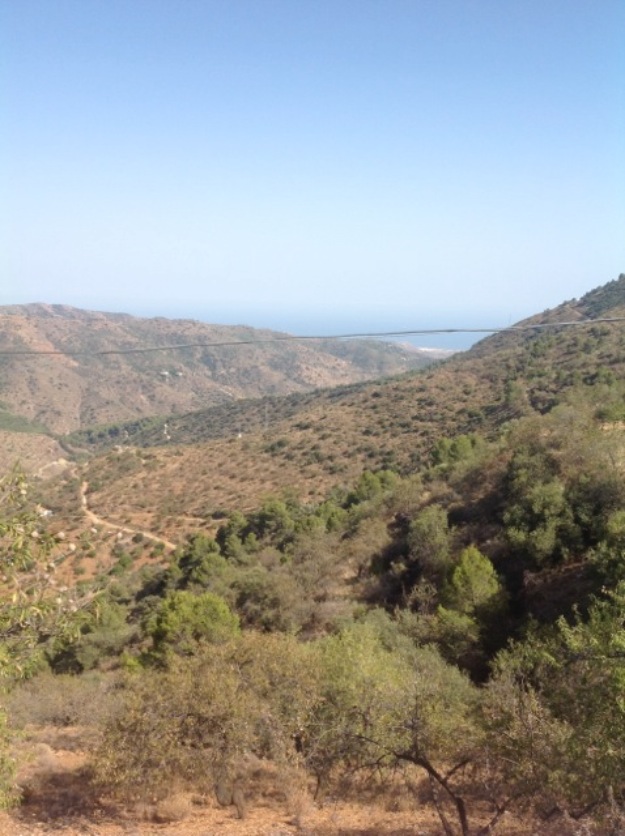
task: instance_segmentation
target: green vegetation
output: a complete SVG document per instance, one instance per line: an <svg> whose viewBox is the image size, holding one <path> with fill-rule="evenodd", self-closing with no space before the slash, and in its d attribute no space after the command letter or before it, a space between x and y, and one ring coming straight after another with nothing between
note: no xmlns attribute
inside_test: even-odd
<svg viewBox="0 0 625 836"><path fill-rule="evenodd" d="M0 598L0 693L4 693L16 682L33 675L44 664L43 638L65 636L68 641L74 637L71 621L81 609L83 602L76 596L71 600L57 590L54 576L56 564L51 555L51 540L40 528L38 519L29 500L27 481L21 473L15 471L0 481L0 554L2 594ZM0 709L0 809L14 804L19 796L15 783L14 763L10 753L11 735L7 727L6 713Z"/></svg>
<svg viewBox="0 0 625 836"><path fill-rule="evenodd" d="M597 821L625 802L625 787L619 782L625 751L620 739L621 623L625 613L624 566L625 475L620 465L624 441L619 428L606 429L584 388L544 415L536 414L506 423L495 440L473 435L437 442L429 466L407 477L390 471L364 472L351 488L335 489L323 502L302 503L294 497L268 498L252 513L232 512L213 537L198 532L160 569L122 573L78 637L57 641L47 657L53 670L117 667L134 671L125 688L124 708L109 720L97 758L99 779L120 784L126 793L149 787L156 793L174 771L196 785L199 757L212 781L245 782L245 752L314 776L320 792L334 785L347 771L427 775L434 801L450 832L474 833L473 806L487 800L493 822L508 808L546 813L557 808L574 817L592 813Z"/></svg>
<svg viewBox="0 0 625 836"><path fill-rule="evenodd" d="M17 415L6 409L0 405L0 430L4 430L12 432L35 433L48 434L49 430L40 422L29 420L23 416Z"/></svg>
<svg viewBox="0 0 625 836"><path fill-rule="evenodd" d="M164 563L138 566L143 537L136 537L130 553L117 545L96 604L58 621L46 595L32 597L43 585L20 585L34 567L32 517L22 517L21 482L14 482L0 520L7 583L24 592L23 611L12 602L2 611L5 670L33 681L14 686L6 705L33 706L36 678L63 689L73 706L68 671L107 708L99 713L99 743L92 762L99 788L124 796L159 798L175 777L193 792L222 787L229 798L251 796L257 764L272 763L274 789L293 783L338 796L360 775L372 782L396 781L411 792L424 780L446 836L487 834L511 811L534 823L542 819L589 834L620 833L625 821L625 437L621 423L625 391L616 331L599 327L566 335L526 332L494 337L499 363L488 366L489 389L474 375L483 346L455 366L464 395L451 394L452 363L432 373L334 394L357 412L366 404L370 467L341 482L338 476L323 496L288 490L258 494L255 506L211 513ZM315 421L297 409L297 429L262 438L262 454L284 463L297 454L335 465L347 440L325 416L331 395L325 392L316 403ZM118 486L120 478L138 479L149 453L126 450L102 458L95 490ZM625 278L581 301L578 310L612 311L606 301L625 288ZM420 400L419 426L430 426L424 437L405 433L415 398ZM171 493L171 509L185 508L185 493ZM58 710L57 703L39 707L38 717ZM115 681L115 690L97 690L101 681ZM227 478L204 462L212 480Z"/></svg>

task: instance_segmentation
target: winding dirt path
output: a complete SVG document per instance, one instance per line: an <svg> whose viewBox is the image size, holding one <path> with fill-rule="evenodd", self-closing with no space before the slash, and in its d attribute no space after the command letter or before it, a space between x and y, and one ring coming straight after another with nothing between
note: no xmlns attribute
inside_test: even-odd
<svg viewBox="0 0 625 836"><path fill-rule="evenodd" d="M120 532L130 535L141 534L144 538L156 543L162 543L168 548L175 550L177 545L163 537L154 534L150 532L117 524L100 517L89 508L87 500L88 482L83 480L80 485L79 493L80 505L83 512L87 518L92 524L101 526L110 530L114 530Z"/></svg>

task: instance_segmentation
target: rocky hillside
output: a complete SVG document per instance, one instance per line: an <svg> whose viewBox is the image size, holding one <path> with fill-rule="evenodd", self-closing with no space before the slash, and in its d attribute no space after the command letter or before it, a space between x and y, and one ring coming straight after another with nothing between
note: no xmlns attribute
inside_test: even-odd
<svg viewBox="0 0 625 836"><path fill-rule="evenodd" d="M392 375L429 364L437 355L389 343L363 340L353 341L276 342L244 345L211 345L215 343L235 343L279 337L277 333L244 327L215 326L192 320L144 319L128 315L85 311L61 305L0 306L0 429L46 431L59 434L90 426L150 416L187 412L246 397L287 394ZM192 347L148 352L144 349L183 345ZM35 355L24 352L50 352Z"/></svg>

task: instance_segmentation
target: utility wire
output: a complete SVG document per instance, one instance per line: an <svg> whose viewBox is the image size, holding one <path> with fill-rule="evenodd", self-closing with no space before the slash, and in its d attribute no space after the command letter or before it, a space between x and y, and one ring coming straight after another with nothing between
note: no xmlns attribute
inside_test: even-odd
<svg viewBox="0 0 625 836"><path fill-rule="evenodd" d="M327 335L287 335L264 338L256 338L239 340L207 342L111 349L97 351L89 350L42 350L20 349L13 351L0 350L0 357L37 356L100 356L133 354L199 348L212 348L270 344L274 343L363 339L382 339L392 337L402 337L467 333L482 333L489 334L511 332L519 332L566 327L574 327L625 322L625 316L575 321L568 321L512 326L487 328L455 328L421 329L400 331L370 332Z"/></svg>

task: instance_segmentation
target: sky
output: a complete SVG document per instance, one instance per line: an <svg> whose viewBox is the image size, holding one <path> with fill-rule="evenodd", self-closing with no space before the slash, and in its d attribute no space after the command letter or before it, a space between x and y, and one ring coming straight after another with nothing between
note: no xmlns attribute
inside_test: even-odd
<svg viewBox="0 0 625 836"><path fill-rule="evenodd" d="M504 325L581 295L625 272L625 5L618 0L155 0L0 0L0 305L41 301L150 316L176 316L304 333Z"/></svg>

